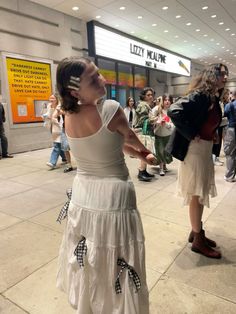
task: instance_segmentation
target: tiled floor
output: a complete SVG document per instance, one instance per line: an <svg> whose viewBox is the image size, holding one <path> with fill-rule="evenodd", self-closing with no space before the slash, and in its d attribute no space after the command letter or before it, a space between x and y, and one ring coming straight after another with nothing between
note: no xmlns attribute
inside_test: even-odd
<svg viewBox="0 0 236 314"><path fill-rule="evenodd" d="M146 240L146 258L148 282L150 293L150 314L218 314L236 314L236 184L223 181L224 167L216 167L216 178L219 196L212 200L210 209L206 209L204 213L204 220L207 233L216 239L224 257L220 260L211 260L192 252L186 240L189 230L188 209L181 206L181 200L174 196L177 172L177 162L172 163L169 167L171 171L164 177L159 176L156 168L150 170L157 175L153 182L145 183L140 182L136 179L138 160L127 158L127 162L136 188L139 208L142 216ZM65 191L71 184L76 171L64 174L62 167L52 171L48 170L45 165L50 153L48 149L14 155L14 159L6 159L0 160L0 313L5 314L71 314L76 312L67 304L66 296L55 288L55 279L58 251L64 226L56 223L57 215L66 198Z"/></svg>

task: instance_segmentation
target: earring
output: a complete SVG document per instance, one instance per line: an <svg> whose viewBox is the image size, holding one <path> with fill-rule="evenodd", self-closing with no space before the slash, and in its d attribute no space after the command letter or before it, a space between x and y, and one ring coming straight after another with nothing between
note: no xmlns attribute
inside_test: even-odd
<svg viewBox="0 0 236 314"><path fill-rule="evenodd" d="M77 104L80 106L81 104L82 106L82 104L81 100L78 100Z"/></svg>

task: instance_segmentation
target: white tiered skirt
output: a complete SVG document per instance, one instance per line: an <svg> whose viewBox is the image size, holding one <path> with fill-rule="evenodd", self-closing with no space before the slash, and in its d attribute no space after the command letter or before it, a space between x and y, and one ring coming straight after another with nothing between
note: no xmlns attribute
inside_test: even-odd
<svg viewBox="0 0 236 314"><path fill-rule="evenodd" d="M200 139L199 141L193 139L190 143L187 154L184 161L180 162L178 177L178 195L184 197L184 205L189 205L193 195L199 196L199 202L203 205L209 207L209 195L214 198L217 194L215 183L214 172L214 166L212 158L212 148L213 142Z"/></svg>
<svg viewBox="0 0 236 314"><path fill-rule="evenodd" d="M136 199L134 187L131 180L119 178L105 178L77 175L73 183L72 198L69 206L67 223L59 254L59 266L57 278L57 286L67 293L70 304L76 309L78 314L149 314L148 290L146 282L144 237L141 219L136 207ZM117 294L115 284L121 267L117 263L117 259L122 259L137 273L142 287L137 291L137 287L129 274L128 268L124 268L119 278L121 293ZM83 256L83 267L79 264L74 252L79 242L85 238L87 252Z"/></svg>

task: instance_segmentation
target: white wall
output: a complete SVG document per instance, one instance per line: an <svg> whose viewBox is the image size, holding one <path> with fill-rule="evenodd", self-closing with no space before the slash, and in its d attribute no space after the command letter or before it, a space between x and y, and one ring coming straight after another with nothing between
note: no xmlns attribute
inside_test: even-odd
<svg viewBox="0 0 236 314"><path fill-rule="evenodd" d="M79 56L83 54L82 48L87 48L86 23L80 20L34 3L27 0L0 0L0 51L14 53L22 55L42 58L51 60L55 63L52 66L52 87L55 88L55 81L56 65L62 58L74 55ZM9 152L13 153L42 148L50 146L51 144L50 134L43 128L42 124L21 125L16 128L10 126L9 116L10 106L5 96L7 91L2 90L3 100L7 116L7 120L5 127L9 142ZM2 88L6 84L1 84Z"/></svg>

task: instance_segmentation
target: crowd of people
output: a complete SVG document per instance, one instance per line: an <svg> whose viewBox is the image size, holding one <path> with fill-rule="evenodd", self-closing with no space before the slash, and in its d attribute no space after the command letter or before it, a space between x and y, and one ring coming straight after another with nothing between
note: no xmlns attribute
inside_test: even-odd
<svg viewBox="0 0 236 314"><path fill-rule="evenodd" d="M137 207L135 189L125 162L124 153L140 160L137 174L139 181L148 182L153 181L154 175L146 170L148 165L159 167L159 175L164 177L168 170L167 166L175 158L179 160L177 187L177 193L189 208L189 217L191 228L188 239L191 244L191 250L208 258L221 259L221 253L215 241L206 237L202 221L204 206L210 207L209 198L217 195L214 174L214 166L224 164L219 160L222 142L226 160L226 171L224 179L228 182L235 182L236 154L236 91L224 90L228 75L228 68L223 64L213 64L201 71L190 83L186 95L174 100L172 96L167 94L156 97L154 89L146 86L141 92L139 103L135 104L134 98L129 97L124 108L115 100L104 100L106 83L98 68L90 59L79 57L62 59L57 69L57 87L58 95L51 95L46 111L42 113L45 125L51 131L53 146L47 166L51 169L55 169L60 155L66 166L64 173L73 170L70 151L78 165L68 204L63 210L63 217L67 217L65 229L60 249L57 277L57 287L67 293L70 304L76 309L78 314L112 313L127 314L149 314L149 297L146 279L145 256L145 241L141 218ZM2 155L8 154L6 144Z"/></svg>

